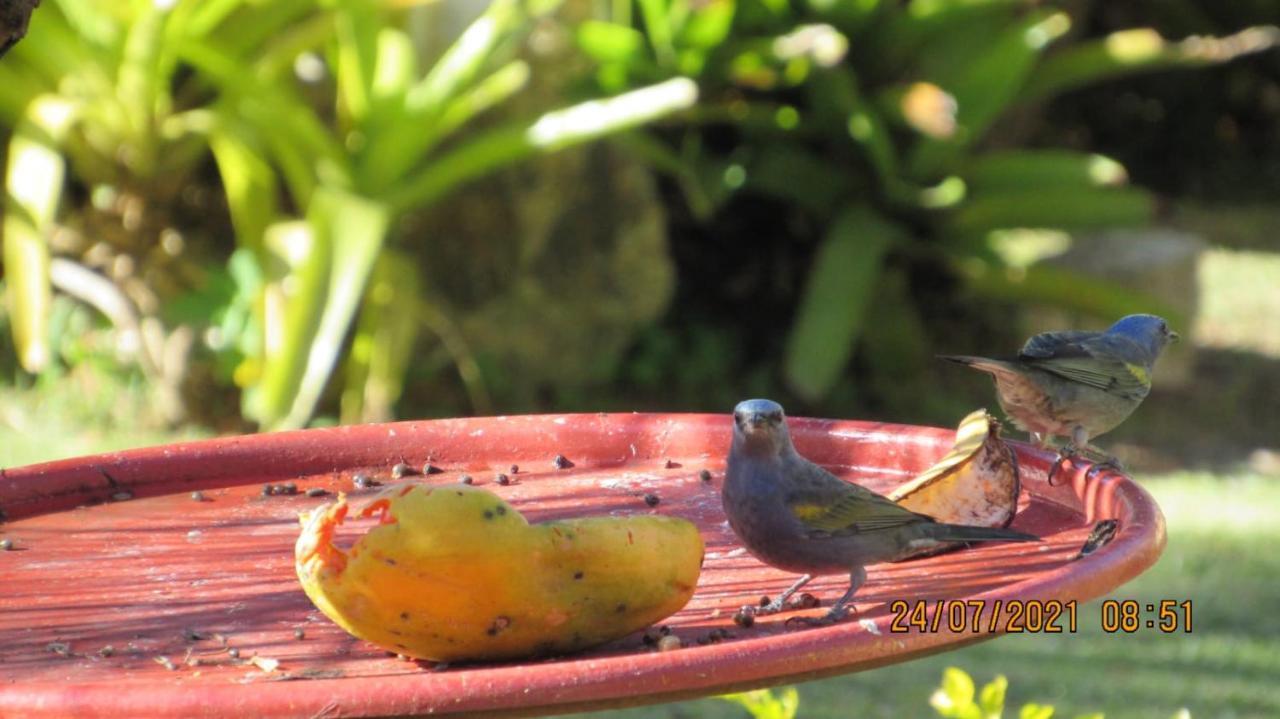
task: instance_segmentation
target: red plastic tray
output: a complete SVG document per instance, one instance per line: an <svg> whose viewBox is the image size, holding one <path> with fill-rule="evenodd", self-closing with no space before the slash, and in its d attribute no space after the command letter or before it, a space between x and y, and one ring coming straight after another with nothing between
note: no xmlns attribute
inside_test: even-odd
<svg viewBox="0 0 1280 719"><path fill-rule="evenodd" d="M891 633L888 603L895 599L1089 599L1113 590L1152 565L1164 547L1164 519L1148 494L1122 475L1068 468L1062 487L1044 483L1051 455L1016 442L1025 488L1014 527L1043 536L1043 543L994 544L911 562L873 566L857 602L857 616L836 626L786 630L786 614L763 618L750 630L732 624L736 608L782 590L794 577L761 565L740 549L721 513L719 491L730 434L729 415L593 414L437 420L234 437L93 456L7 470L0 475L0 536L15 544L0 556L0 716L372 716L458 713L524 715L667 701L871 668L986 639L989 633L935 631ZM298 512L332 498L306 498L309 487L348 491L355 507L370 490L352 490L352 476L359 471L385 482L398 461L419 468L428 460L447 471L424 481L453 482L463 473L511 502L532 520L589 514L655 512L687 517L702 528L708 555L697 591L690 604L666 622L688 647L663 654L650 651L637 633L584 654L523 663L460 665L444 668L398 659L341 631L311 606L292 571ZM792 418L792 432L800 452L850 479L885 492L940 457L952 446L952 430L863 422ZM1113 542L1083 560L1073 560L1094 519L1118 518L1121 529ZM843 589L842 577L825 577L805 588L829 602ZM295 481L298 496L261 496L260 486ZM253 655L280 661L274 672L243 662ZM511 486L497 486L494 475L520 465ZM717 643L697 644L717 627L733 636ZM552 467L558 453L576 463L570 470ZM644 493L658 494L659 506L647 507ZM699 479L702 468L714 473L711 483ZM209 501L190 498L199 489Z"/></svg>

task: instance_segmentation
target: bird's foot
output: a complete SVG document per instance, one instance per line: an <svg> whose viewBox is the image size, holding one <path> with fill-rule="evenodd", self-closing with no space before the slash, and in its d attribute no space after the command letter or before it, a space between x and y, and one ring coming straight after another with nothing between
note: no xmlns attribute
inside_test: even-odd
<svg viewBox="0 0 1280 719"><path fill-rule="evenodd" d="M823 627L837 624L846 618L852 613L856 614L856 610L847 605L834 606L825 614L819 617L803 616L796 616L787 619L784 625L788 629L800 626L813 627Z"/></svg>
<svg viewBox="0 0 1280 719"><path fill-rule="evenodd" d="M779 613L784 610L784 595L772 600L771 601L767 595L762 597L759 603L745 605L740 608L738 614L746 616L762 616Z"/></svg>
<svg viewBox="0 0 1280 719"><path fill-rule="evenodd" d="M1119 473L1124 473L1125 469L1118 459L1110 456L1107 456L1100 461L1094 463L1086 472L1086 479L1091 479L1097 473L1105 470L1109 470Z"/></svg>
<svg viewBox="0 0 1280 719"><path fill-rule="evenodd" d="M1050 486L1057 486L1053 479L1066 462L1076 459L1080 455L1080 451L1074 444L1067 444L1060 448L1057 458L1050 468L1046 480Z"/></svg>

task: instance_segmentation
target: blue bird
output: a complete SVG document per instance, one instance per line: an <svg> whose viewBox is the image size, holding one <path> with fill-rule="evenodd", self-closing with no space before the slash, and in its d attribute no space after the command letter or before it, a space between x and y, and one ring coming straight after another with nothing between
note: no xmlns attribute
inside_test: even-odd
<svg viewBox="0 0 1280 719"><path fill-rule="evenodd" d="M866 578L866 565L899 560L921 550L958 542L981 541L1036 541L1039 537L1008 529L947 524L909 510L869 489L844 481L800 455L792 444L782 406L765 398L739 402L734 411L734 426L721 501L730 526L750 553L766 564L802 575L799 580L766 606L742 609L749 614L780 612L788 598L815 576L849 573L850 585L819 624L835 622L847 615L847 605Z"/></svg>
<svg viewBox="0 0 1280 719"><path fill-rule="evenodd" d="M1031 337L1016 357L1005 359L949 355L940 357L987 373L993 376L1001 408L1017 427L1029 432L1042 447L1049 447L1054 437L1064 437L1067 442L1050 473L1050 479L1065 458L1088 451L1106 459L1094 468L1109 466L1120 468L1117 459L1091 445L1090 441L1121 424L1139 405L1151 390L1153 366L1166 346L1180 338L1161 317L1139 313L1122 318L1104 332L1072 331L1045 332Z"/></svg>

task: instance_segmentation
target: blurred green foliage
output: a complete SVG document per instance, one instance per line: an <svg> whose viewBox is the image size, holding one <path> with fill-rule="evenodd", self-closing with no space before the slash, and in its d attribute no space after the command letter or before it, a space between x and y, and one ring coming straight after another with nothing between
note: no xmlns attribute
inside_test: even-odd
<svg viewBox="0 0 1280 719"><path fill-rule="evenodd" d="M1087 150L1056 149L1026 140L1049 99L1094 82L1171 67L1212 65L1276 45L1274 27L1172 42L1142 27L1080 34L1068 15L1094 6L1013 0L643 0L564 4L559 0L498 0L466 12L460 35L428 50L411 14L447 6L367 0L134 0L113 4L50 0L36 12L29 36L0 63L0 124L9 129L4 202L4 280L13 355L28 373L83 362L131 364L160 392L165 417L241 415L263 429L303 426L319 412L350 422L391 417L406 387L433 395L410 411L447 412L558 405L700 407L777 391L776 368L792 399L847 405L862 385L878 384L887 400L907 402L942 328L984 303L1046 302L1110 318L1133 309L1168 312L1144 294L1035 262L1069 243L1071 232L1146 222L1155 203L1118 162ZM671 269L647 183L612 156L596 156L567 171L517 176L510 183L566 185L524 189L528 206L497 208L486 184L462 199L454 191L521 161L607 136L665 174L680 194L670 222L678 311L649 327L671 298ZM542 93L529 50L536 35L568 37L580 60L554 67L587 97L617 96L563 107L565 92ZM505 244L478 240L473 229L521 222L538 228ZM455 368L462 390L426 380ZM434 219L461 215L464 232L443 231ZM572 211L554 213L549 206L574 192ZM659 119L653 130L621 133Z"/></svg>
<svg viewBox="0 0 1280 719"><path fill-rule="evenodd" d="M41 10L28 38L0 68L0 117L13 128L5 196L5 270L15 342L23 367L35 373L49 366L51 249L70 175L92 197L131 193L158 205L190 183L211 151L236 240L227 271L202 280L186 304L213 318L212 349L235 360L232 378L243 391L243 414L265 428L300 427L311 418L340 357L347 353L342 419L358 422L372 403L383 410L397 399L417 328L439 312L424 306L410 267L386 244L398 217L437 202L459 186L511 163L596 139L691 105L696 95L693 83L679 78L603 101L590 101L533 117L460 131L525 88L530 68L515 54L533 23L555 9L559 0L495 0L430 67L420 68L417 51L398 14L374 0L252 2L248 0L155 2L140 0L110 6L60 0Z"/></svg>
<svg viewBox="0 0 1280 719"><path fill-rule="evenodd" d="M1130 29L1090 40L1070 37L1071 19L1064 9L1028 0L925 1L823 0L795 3L770 0L641 0L613 4L612 18L581 25L578 44L596 63L595 82L609 91L684 73L698 78L703 97L684 125L629 139L631 148L676 179L694 216L705 222L719 222L723 212L742 211L741 196L775 201L819 237L801 290L796 293L781 365L789 390L809 402L825 397L843 376L859 339L886 313L907 327L921 326L920 308L897 275L919 261L942 264L974 295L1007 302L1048 302L1111 318L1134 310L1176 313L1141 292L1009 258L1042 238L1026 228L1069 232L1146 223L1153 215L1154 199L1147 191L1129 186L1124 168L1113 160L1087 152L1008 146L1000 140L1005 126L1025 122L1043 100L1087 84L1167 68L1218 63L1276 45L1276 28L1251 28L1229 37L1167 41L1150 29ZM922 343L898 347L902 358L928 356L930 347Z"/></svg>

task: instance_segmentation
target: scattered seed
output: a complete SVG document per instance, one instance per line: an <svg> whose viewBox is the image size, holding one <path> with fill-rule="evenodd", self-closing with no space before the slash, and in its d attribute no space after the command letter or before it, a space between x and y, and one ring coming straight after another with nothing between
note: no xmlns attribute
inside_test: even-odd
<svg viewBox="0 0 1280 719"><path fill-rule="evenodd" d="M292 496L298 494L298 488L296 483L290 482L282 485L282 494L288 495Z"/></svg>
<svg viewBox="0 0 1280 719"><path fill-rule="evenodd" d="M274 671L278 668L280 663L279 660L271 658L267 658L255 655L249 659L250 663L262 670L269 673Z"/></svg>
<svg viewBox="0 0 1280 719"><path fill-rule="evenodd" d="M271 496L275 493L275 489L273 485L269 484L264 484L261 488L260 492L261 496Z"/></svg>
<svg viewBox="0 0 1280 719"><path fill-rule="evenodd" d="M807 592L793 597L787 602L788 608L795 609L810 609L820 606L820 600L812 594Z"/></svg>
<svg viewBox="0 0 1280 719"><path fill-rule="evenodd" d="M328 493L326 489L317 487L313 487L306 491L306 496L314 498L315 497L319 497L327 495Z"/></svg>
<svg viewBox="0 0 1280 719"><path fill-rule="evenodd" d="M643 498L645 503L650 507L656 507L660 503L660 499L657 494L651 493L646 493Z"/></svg>
<svg viewBox="0 0 1280 719"><path fill-rule="evenodd" d="M669 469L679 468L681 465L670 459L667 459L664 464L664 468Z"/></svg>
<svg viewBox="0 0 1280 719"><path fill-rule="evenodd" d="M771 601L769 595L762 595L758 603L760 607L765 607L769 605Z"/></svg>
<svg viewBox="0 0 1280 719"><path fill-rule="evenodd" d="M240 659L240 649L233 647L228 649L228 655L233 659Z"/></svg>
<svg viewBox="0 0 1280 719"><path fill-rule="evenodd" d="M305 637L305 632L303 628L299 627L294 629L293 635L296 640L303 640Z"/></svg>
<svg viewBox="0 0 1280 719"><path fill-rule="evenodd" d="M190 496L191 500L197 502L203 502L208 501L207 497L200 491L193 491Z"/></svg>
<svg viewBox="0 0 1280 719"><path fill-rule="evenodd" d="M374 482L367 476L361 473L358 473L353 476L353 484L356 489L363 489L369 487L374 486Z"/></svg>
<svg viewBox="0 0 1280 719"><path fill-rule="evenodd" d="M712 642L717 642L733 637L725 628L715 628L709 632L708 637Z"/></svg>
<svg viewBox="0 0 1280 719"><path fill-rule="evenodd" d="M566 469L575 466L573 462L568 459L563 455L557 454L553 460L553 464L556 469Z"/></svg>
<svg viewBox="0 0 1280 719"><path fill-rule="evenodd" d="M0 551L10 551L14 545L11 539L7 539L0 540Z"/></svg>
<svg viewBox="0 0 1280 719"><path fill-rule="evenodd" d="M153 660L169 671L175 671L178 669L178 665L173 662L168 656L157 656Z"/></svg>
<svg viewBox="0 0 1280 719"><path fill-rule="evenodd" d="M507 486L511 483L508 474L498 473L495 479L496 483L503 486Z"/></svg>
<svg viewBox="0 0 1280 719"><path fill-rule="evenodd" d="M192 628L184 628L182 631L182 635L185 640L190 642L199 641L207 638L207 635L203 634Z"/></svg>
<svg viewBox="0 0 1280 719"><path fill-rule="evenodd" d="M125 501L129 500L133 498L133 494L128 491L121 491L115 493L111 495L111 498L116 501Z"/></svg>
<svg viewBox="0 0 1280 719"><path fill-rule="evenodd" d="M663 636L656 627L650 626L644 632L642 636L642 641L646 646L655 646Z"/></svg>
<svg viewBox="0 0 1280 719"><path fill-rule="evenodd" d="M391 473L392 479L400 479L410 473L410 469L406 462L399 462L392 467Z"/></svg>
<svg viewBox="0 0 1280 719"><path fill-rule="evenodd" d="M701 469L698 474L699 478L704 482L710 482L712 479L712 475L710 471L706 469Z"/></svg>
<svg viewBox="0 0 1280 719"><path fill-rule="evenodd" d="M473 478L469 475L463 475L459 480L464 484L470 485L474 483Z"/></svg>
<svg viewBox="0 0 1280 719"><path fill-rule="evenodd" d="M427 475L432 475L442 473L444 470L428 462L423 467L422 474Z"/></svg>
<svg viewBox="0 0 1280 719"><path fill-rule="evenodd" d="M70 656L71 652L70 645L65 642L51 642L46 645L46 650L64 657Z"/></svg>
<svg viewBox="0 0 1280 719"><path fill-rule="evenodd" d="M515 464L512 464L509 469L509 473L514 475L519 473L519 466Z"/></svg>
<svg viewBox="0 0 1280 719"><path fill-rule="evenodd" d="M738 627L749 628L753 626L755 622L755 618L754 614L743 610L744 609L739 609L734 615L733 620Z"/></svg>
<svg viewBox="0 0 1280 719"><path fill-rule="evenodd" d="M114 655L115 651L114 647L111 645L105 645L97 651L98 655L105 658L110 657Z"/></svg>
<svg viewBox="0 0 1280 719"><path fill-rule="evenodd" d="M657 650L660 652L665 652L677 650L683 648L683 643L678 636L668 635L660 638L656 643Z"/></svg>

